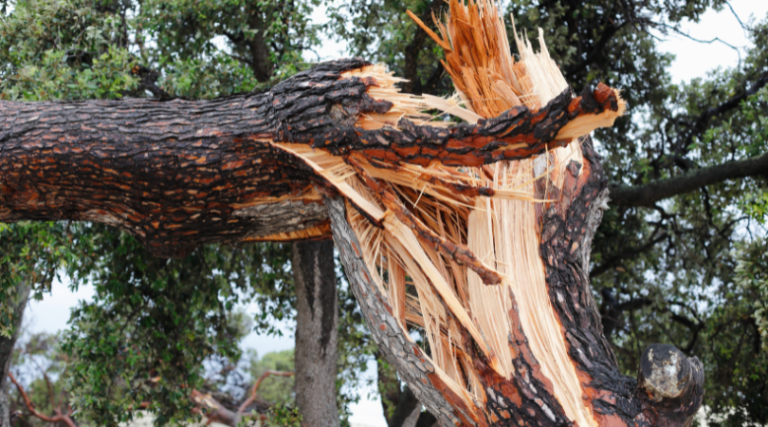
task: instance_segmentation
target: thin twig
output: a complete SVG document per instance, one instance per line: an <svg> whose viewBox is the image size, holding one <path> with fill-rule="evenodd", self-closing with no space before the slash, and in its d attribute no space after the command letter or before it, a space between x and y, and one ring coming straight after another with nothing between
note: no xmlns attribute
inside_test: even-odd
<svg viewBox="0 0 768 427"><path fill-rule="evenodd" d="M712 44L716 42L719 42L734 50L737 54L739 59L739 67L741 64L741 52L738 48L723 40L718 37L715 37L709 40L699 39L688 34L680 30L673 26L663 23L655 23L655 25L669 29L680 35L689 39L696 42L706 44Z"/></svg>
<svg viewBox="0 0 768 427"><path fill-rule="evenodd" d="M728 7L734 16L737 20L744 31L748 31L749 29L743 22L733 8L729 1L726 0L725 3Z"/></svg>

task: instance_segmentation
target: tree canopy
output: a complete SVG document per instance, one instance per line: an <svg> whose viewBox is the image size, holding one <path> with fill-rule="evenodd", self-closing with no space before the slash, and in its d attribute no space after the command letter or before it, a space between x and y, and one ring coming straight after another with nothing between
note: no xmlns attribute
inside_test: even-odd
<svg viewBox="0 0 768 427"><path fill-rule="evenodd" d="M681 84L673 84L668 69L673 58L659 50L657 37L677 31L681 22L698 20L705 11L730 7L725 1L525 1L504 3L520 28L540 28L567 81L577 89L601 81L621 90L629 105L629 113L612 127L594 133L610 182L612 200L592 245L592 290L600 304L604 329L624 372L634 374L642 349L653 342L668 342L701 359L706 370L705 403L729 425L768 423L768 327L766 323L765 224L768 217L768 134L766 130L768 93L768 16L742 21L754 44L739 64ZM351 54L382 62L407 80L404 91L448 96L454 88L439 62L442 50L404 14L410 9L427 24L447 8L442 1L357 1L323 4L319 1L37 0L4 2L0 24L0 99L23 101L143 98L214 98L263 88L310 66L323 36L345 41ZM149 400L164 422L192 409L178 385L201 383L203 361L215 355L237 358L232 308L243 297L258 299L261 308L258 326L267 331L272 321L289 315L294 298L286 247L268 244L204 246L182 260L155 259L131 237L96 224L2 224L0 332L10 333L15 299L23 282L41 296L56 272L70 274L75 284L91 281L97 289L95 301L77 308L62 348L71 358L69 386L83 398L78 402L100 426L127 417L127 409ZM340 364L358 370L369 348L353 298L347 294L340 305L347 340ZM380 371L382 401L389 412L404 390ZM325 8L330 23L320 27L310 17L318 7ZM116 399L116 387L132 391ZM159 376L162 382L145 387L148 380Z"/></svg>

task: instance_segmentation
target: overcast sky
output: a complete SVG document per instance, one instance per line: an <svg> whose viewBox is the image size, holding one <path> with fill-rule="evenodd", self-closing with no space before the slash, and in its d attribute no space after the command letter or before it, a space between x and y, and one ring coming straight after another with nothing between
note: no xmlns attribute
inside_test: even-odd
<svg viewBox="0 0 768 427"><path fill-rule="evenodd" d="M677 55L670 70L674 82L678 83L688 81L693 78L706 76L706 73L719 67L726 68L737 66L739 59L737 51L721 42L699 43L682 36L671 33L667 36L657 35L665 40L660 45L660 49ZM90 286L84 286L78 292L74 293L61 283L54 283L51 295L47 295L42 302L31 302L25 316L25 328L27 332L38 332L45 331L53 333L66 327L70 310L80 300L89 300L94 292ZM682 30L694 38L702 40L711 40L716 37L741 50L743 59L744 49L751 44L733 13L727 7L721 12L708 11L698 24L684 23ZM375 394L373 387L362 390L363 400L353 407L352 421L358 424L374 427L386 427L379 399L367 399L368 395ZM244 342L244 347L255 349L261 354L293 348L292 325L286 325L284 329L285 336L280 338L260 336L256 334L249 335ZM768 1L744 0L732 0L730 3L738 16L746 23L750 20L750 16L760 19L768 14ZM341 43L326 41L318 52L323 59L343 56L344 47ZM324 11L317 11L313 16L317 23L322 23L326 20ZM368 378L373 378L376 369L368 369ZM375 368L375 361L368 367Z"/></svg>

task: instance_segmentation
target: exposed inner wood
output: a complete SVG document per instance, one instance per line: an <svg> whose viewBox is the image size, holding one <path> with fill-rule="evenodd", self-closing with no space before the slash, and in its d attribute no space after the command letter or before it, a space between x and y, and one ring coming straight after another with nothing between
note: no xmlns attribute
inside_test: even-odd
<svg viewBox="0 0 768 427"><path fill-rule="evenodd" d="M582 426L595 425L590 401L572 361L559 319L553 308L541 254L540 213L565 190L574 162L584 163L582 151L574 138L611 123L625 108L617 92L603 84L574 97L542 43L536 54L527 40L515 36L520 62L511 57L504 25L491 2L462 4L453 0L448 21L440 26L440 44L447 46L446 66L460 91L449 99L401 94L395 85L399 80L380 66L355 59L323 64L267 91L212 101L159 103L150 101L63 103L0 103L0 172L0 220L65 218L103 222L129 231L160 255L180 256L199 243L222 241L283 241L325 239L331 234L323 196L343 196L347 217L372 283L391 312L402 339L415 346L411 331L421 335L425 347L417 354L431 367L428 381L463 412L456 415L479 425L506 417L498 396L523 402L520 393L539 389L540 397L526 397L527 409L553 422L568 419ZM458 125L442 120L450 115L466 122ZM67 108L78 112L67 117Z"/></svg>
<svg viewBox="0 0 768 427"><path fill-rule="evenodd" d="M537 182L551 184L554 195L562 190L567 165L573 160L583 162L579 144L553 144L553 148L533 157L474 167L452 167L437 158L430 162L408 162L358 149L346 156L300 144L273 143L277 147L304 159L315 172L325 178L347 199L347 218L361 245L362 256L381 294L385 295L404 336L410 340L409 330L415 328L423 334L439 379L469 408L485 408L488 398L483 377L472 361L477 350L497 374L510 381L516 370L513 362L521 348L509 342L514 330L522 330L547 386L569 419L581 426L597 425L569 355L563 331L551 303L540 252L540 235L535 207L547 200L535 198ZM448 22L439 25L443 38L434 35L446 49L447 67L460 92L450 99L400 94L394 85L398 80L379 66L369 66L345 74L372 83L366 91L373 99L392 102L389 112L362 114L355 125L367 130L398 129L405 118L419 126L445 126L423 113L432 108L473 123L521 106L536 110L562 94L568 87L540 37L541 51L536 54L527 39L515 36L520 62L511 57L503 22L490 2L466 5L453 1ZM617 97L620 107L608 112L580 116L559 129L556 140L572 140L602 126L610 126L623 111L623 102ZM603 86L599 91L616 96L613 90ZM489 45L472 45L482 39Z"/></svg>
<svg viewBox="0 0 768 427"><path fill-rule="evenodd" d="M601 84L574 97L541 40L538 54L527 40L515 34L519 62L510 55L503 23L489 0L450 1L451 15L434 36L446 51L446 65L460 90L448 99L401 94L394 85L399 80L383 68L357 58L321 63L264 91L213 100L159 102L148 100L19 103L0 101L0 221L73 219L97 221L125 229L160 256L182 256L197 245L210 242L318 240L333 236L374 339L418 397L443 425L482 426L534 425L671 426L687 424L701 404L704 372L695 357L687 361L692 373L678 395L649 396L674 376L653 368L647 385L620 373L602 329L589 286L589 248L607 197L607 180L587 134L597 127L611 125L625 107L617 91ZM444 121L447 115L465 121L459 124Z"/></svg>
<svg viewBox="0 0 768 427"><path fill-rule="evenodd" d="M330 221L324 221L312 227L301 230L293 230L261 236L246 237L241 241L246 242L286 242L301 241L326 240L330 238L331 234Z"/></svg>

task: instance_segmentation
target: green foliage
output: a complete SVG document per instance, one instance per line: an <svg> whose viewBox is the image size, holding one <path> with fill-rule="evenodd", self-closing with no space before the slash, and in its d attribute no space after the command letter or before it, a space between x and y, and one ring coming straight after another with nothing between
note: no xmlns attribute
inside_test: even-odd
<svg viewBox="0 0 768 427"><path fill-rule="evenodd" d="M142 4L142 26L158 40L158 46L153 54L161 64L198 59L208 60L223 52L219 46L224 42L231 52L226 55L252 70L255 79L261 83L271 79L280 80L294 74L296 65L302 62L302 52L318 43L318 27L309 23L309 16L313 8L320 4L318 0L284 2L274 1L230 0L226 1L210 0L153 0Z"/></svg>
<svg viewBox="0 0 768 427"><path fill-rule="evenodd" d="M113 425L132 418L132 409L144 402L150 402L149 410L156 415L156 423L179 422L190 417L192 406L187 393L204 385L203 361L215 356L222 357L234 365L240 357L238 344L243 335L250 332L250 327L234 309L237 304L248 301L255 290L266 285L273 273L261 274L277 258L267 258L274 245L252 245L241 247L207 246L178 261L153 257L136 241L128 235L94 227L94 243L100 253L110 255L93 259L89 280L96 286L96 296L91 303L83 303L72 313L71 328L65 335L62 348L72 359L70 369L70 387L78 407L93 414L96 425ZM258 296L271 302L264 293Z"/></svg>
<svg viewBox="0 0 768 427"><path fill-rule="evenodd" d="M740 264L734 269L734 280L718 285L715 295L726 299L727 303L714 305L699 322L702 326L696 355L701 358L705 368L706 391L708 395L706 402L710 407L712 413L726 415L720 425L737 427L763 425L768 417L768 393L765 388L768 383L768 354L765 350L765 337L761 349L760 325L758 311L766 308L765 290L761 290L759 280L765 286L765 270L759 271L768 265L765 258L765 240L743 245L736 257Z"/></svg>
<svg viewBox="0 0 768 427"><path fill-rule="evenodd" d="M32 298L40 300L45 291L49 290L52 282L63 270L77 279L81 265L76 251L87 248L90 243L87 237L79 236L74 233L70 224L62 222L50 223L21 222L14 224L0 224L0 295L2 299L0 306L0 335L10 337L13 332L12 327L16 313L20 288L27 287L33 289Z"/></svg>
<svg viewBox="0 0 768 427"><path fill-rule="evenodd" d="M302 418L297 409L278 405L270 409L266 423L266 427L300 427L301 425Z"/></svg>
<svg viewBox="0 0 768 427"><path fill-rule="evenodd" d="M216 52L211 58L199 58L179 59L165 64L164 69L165 73L162 85L167 92L190 98L212 98L226 94L252 91L258 84L249 68L231 57L221 52Z"/></svg>
<svg viewBox="0 0 768 427"><path fill-rule="evenodd" d="M321 30L349 43L349 53L384 63L400 75L415 69L413 90L446 95L453 88L437 62L443 54L431 40L418 42L420 31L404 14L407 8L419 14L446 9L441 0L370 0L332 3L327 13L332 22L324 29L310 24L309 15L321 1L221 0L31 0L0 4L0 99L35 100L160 96L208 98L261 89L306 67L305 54L317 45ZM202 382L202 361L217 357L234 364L239 356L235 344L244 331L230 309L251 297L259 308L255 329L278 334L274 321L292 319L294 298L289 246L205 247L182 260L164 261L150 258L134 240L101 226L27 223L0 226L0 334L9 335L16 310L12 304L21 286L32 286L39 298L62 267L78 286L89 277L97 287L95 302L79 307L63 346L74 357L68 379L91 417L106 425L129 417L127 410L145 399L154 399L160 423L189 416L183 390ZM768 175L720 183L658 203L654 208L611 207L605 214L593 244L594 290L611 289L619 303L637 303L622 314L611 336L622 370L634 376L639 356L650 342L669 342L702 359L707 370L705 403L725 419L721 425L768 422L768 368L766 338L765 228L768 211ZM692 132L699 115L744 91L768 69L768 25L765 19L748 23L754 46L739 65L675 86L667 71L673 57L659 50L656 36L725 3L721 0L653 0L632 3L595 0L577 2L518 0L506 3L520 30L541 27L550 51L576 91L600 80L620 89L629 102L629 114L595 136L610 182L631 186L683 175L692 170L768 153L768 89L764 89L704 123L701 131ZM343 412L355 400L359 374L375 351L349 287L340 279L339 401ZM290 405L276 407L275 420L291 420ZM136 71L144 66L155 75Z"/></svg>
<svg viewBox="0 0 768 427"><path fill-rule="evenodd" d="M736 257L738 264L735 270L736 275L735 282L750 294L752 304L755 308L753 315L756 326L761 332L763 349L768 350L768 242L764 237L749 244L743 245L738 251Z"/></svg>
<svg viewBox="0 0 768 427"><path fill-rule="evenodd" d="M415 39L423 35L422 31L405 13L406 9L420 15L431 10L447 9L447 4L435 6L436 0L397 0L395 1L366 1L334 2L328 7L329 26L332 36L347 43L349 52L373 62L383 62L398 75L404 76L409 65L416 70L416 75L407 77L414 79L412 88L418 93L447 94L453 91L452 83L438 62L442 57L442 51L437 44L427 37L422 45L414 44ZM413 64L407 64L406 52L411 52Z"/></svg>
<svg viewBox="0 0 768 427"><path fill-rule="evenodd" d="M760 350L760 335L754 326L755 292L737 284L737 261L733 254L737 247L765 235L767 176L757 176L723 182L661 202L651 209L614 207L606 213L593 245L594 266L609 266L592 279L595 289L614 289L620 303L636 303L635 308L626 311L613 339L622 370L634 376L641 352L649 343L668 342L701 359L706 369L705 402L712 410L713 418L722 417L721 425L740 426L747 422L768 423L768 358L765 350ZM751 28L756 48L749 51L740 68L713 71L706 77L680 85L662 84L657 88L663 96L659 101L647 104L627 135L614 137L610 132L600 134L600 146L611 181L631 185L679 177L694 169L718 165L728 161L747 159L768 152L768 140L762 123L768 119L765 89L709 120L700 133L692 134L693 123L704 113L746 90L757 77L768 69L764 48L768 23L764 20Z"/></svg>
<svg viewBox="0 0 768 427"><path fill-rule="evenodd" d="M0 98L5 99L32 101L57 99L64 100L104 98L119 98L137 86L137 79L131 73L134 60L125 46L120 21L114 14L106 13L95 6L98 2L83 0L36 0L17 2L11 14L0 19Z"/></svg>

